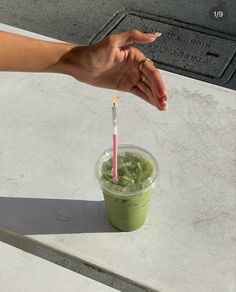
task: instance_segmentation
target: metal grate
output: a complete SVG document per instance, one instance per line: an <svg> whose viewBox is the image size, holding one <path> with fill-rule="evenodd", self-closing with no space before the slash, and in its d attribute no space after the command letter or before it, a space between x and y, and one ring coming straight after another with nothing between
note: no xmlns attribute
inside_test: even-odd
<svg viewBox="0 0 236 292"><path fill-rule="evenodd" d="M215 84L222 85L228 82L234 73L236 65L236 42L233 38L226 35L187 24L151 15L146 15L136 12L122 12L114 17L112 21L105 25L92 41L91 43L95 42L107 35L135 28L145 32L154 32L158 31L162 32L162 36L152 43L147 45L138 44L134 46L144 51L145 55L152 59L160 69L164 69L169 71L198 79Z"/></svg>

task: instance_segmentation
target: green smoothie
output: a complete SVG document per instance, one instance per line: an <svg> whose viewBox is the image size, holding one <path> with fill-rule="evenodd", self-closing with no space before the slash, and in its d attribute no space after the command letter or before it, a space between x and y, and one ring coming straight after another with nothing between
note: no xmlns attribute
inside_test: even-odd
<svg viewBox="0 0 236 292"><path fill-rule="evenodd" d="M112 179L112 152L104 156L100 161L97 171L97 177L103 192L104 197L109 219L112 225L122 231L130 231L138 229L144 224L146 217L150 200L157 177L157 164L154 158L146 151L138 146L128 145L118 146L118 179L116 183Z"/></svg>

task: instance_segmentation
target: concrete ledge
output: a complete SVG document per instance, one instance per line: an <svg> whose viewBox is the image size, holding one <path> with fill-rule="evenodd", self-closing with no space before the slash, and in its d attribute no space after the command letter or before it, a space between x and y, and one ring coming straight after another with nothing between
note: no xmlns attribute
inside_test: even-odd
<svg viewBox="0 0 236 292"><path fill-rule="evenodd" d="M1 261L0 268L0 291L15 292L43 292L41 291L49 292L53 291L62 292L68 291L73 292L77 292L81 291L86 292L92 292L96 291L105 292L119 291L101 284L88 278L40 258L14 247L4 243L0 242L0 257Z"/></svg>

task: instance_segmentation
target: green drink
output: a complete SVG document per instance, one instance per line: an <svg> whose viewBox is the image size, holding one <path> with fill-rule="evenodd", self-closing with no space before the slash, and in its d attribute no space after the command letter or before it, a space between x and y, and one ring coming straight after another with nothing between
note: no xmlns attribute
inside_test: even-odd
<svg viewBox="0 0 236 292"><path fill-rule="evenodd" d="M130 231L138 229L144 224L146 217L151 196L156 183L158 171L158 166L154 157L144 149L140 147L132 145L120 145L118 148L118 179L116 183L112 179L112 148L105 151L101 156L96 165L96 178L99 184L102 189L107 210L109 219L112 225L122 231Z"/></svg>

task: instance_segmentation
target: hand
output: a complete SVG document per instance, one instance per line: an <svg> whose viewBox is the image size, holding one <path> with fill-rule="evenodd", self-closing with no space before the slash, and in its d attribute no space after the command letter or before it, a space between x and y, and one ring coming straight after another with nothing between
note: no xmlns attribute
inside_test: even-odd
<svg viewBox="0 0 236 292"><path fill-rule="evenodd" d="M136 30L131 30L131 31L110 35L99 42L89 46L74 46L63 58L70 66L69 74L76 78L77 80L96 86L130 92L140 97L155 106L160 110L167 110L167 93L159 71L151 62L143 62L146 58L142 52L135 48L128 46L133 43L148 43L154 41L159 34L146 34Z"/></svg>

